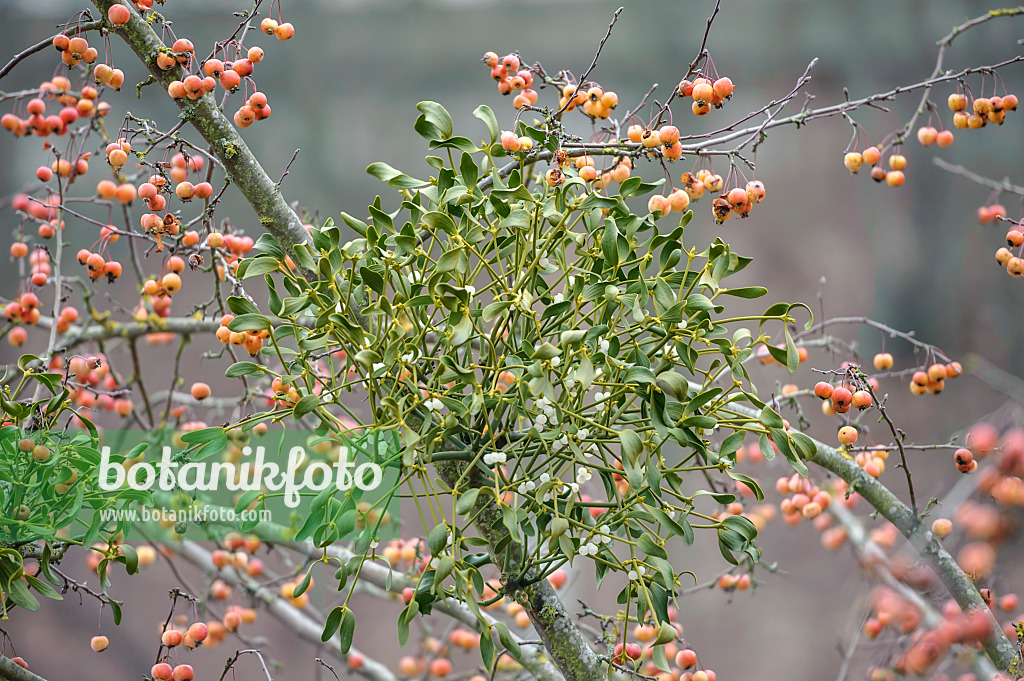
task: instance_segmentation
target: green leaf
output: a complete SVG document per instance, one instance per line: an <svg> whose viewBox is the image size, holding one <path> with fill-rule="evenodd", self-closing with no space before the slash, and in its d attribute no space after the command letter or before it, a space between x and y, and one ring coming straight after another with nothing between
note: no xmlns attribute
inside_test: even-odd
<svg viewBox="0 0 1024 681"><path fill-rule="evenodd" d="M776 428L780 429L784 428L784 420L778 413L769 406L766 405L761 411L759 419L762 424L769 428Z"/></svg>
<svg viewBox="0 0 1024 681"><path fill-rule="evenodd" d="M226 439L224 428L214 427L186 432L181 435L181 440L188 444L202 444L219 441L222 438Z"/></svg>
<svg viewBox="0 0 1024 681"><path fill-rule="evenodd" d="M496 318L503 312L511 306L511 301L497 301L489 304L483 309L482 316L483 320L488 323L492 321Z"/></svg>
<svg viewBox="0 0 1024 681"><path fill-rule="evenodd" d="M264 233L255 241L254 248L272 255L279 260L283 260L286 254L285 250L281 246L274 236L268 233Z"/></svg>
<svg viewBox="0 0 1024 681"><path fill-rule="evenodd" d="M388 164L383 162L376 162L371 164L366 168L366 172L370 174L393 187L405 189L426 186L427 182L411 177L394 168ZM343 220L346 215L342 214Z"/></svg>
<svg viewBox="0 0 1024 681"><path fill-rule="evenodd" d="M476 504L480 492L480 488L474 487L461 495L456 504L456 512L460 515L467 515L472 511Z"/></svg>
<svg viewBox="0 0 1024 681"><path fill-rule="evenodd" d="M413 127L420 135L429 140L448 139L453 134L453 125L451 117L445 108L437 102L429 101L421 101L416 107L421 113Z"/></svg>
<svg viewBox="0 0 1024 681"><path fill-rule="evenodd" d="M226 302L230 310L236 315L253 314L259 314L259 311L254 304L244 297L236 296L229 296Z"/></svg>
<svg viewBox="0 0 1024 681"><path fill-rule="evenodd" d="M462 136L456 136L443 141L431 140L428 145L429 149L434 150L444 148L453 148L468 153L473 153L479 151L475 144L467 138Z"/></svg>
<svg viewBox="0 0 1024 681"><path fill-rule="evenodd" d="M304 395L296 404L293 410L294 417L298 419L313 411L319 404L319 398L315 395Z"/></svg>
<svg viewBox="0 0 1024 681"><path fill-rule="evenodd" d="M657 382L655 376L651 370L645 367L639 366L635 366L628 370L624 377L623 382L627 384L638 384L653 385Z"/></svg>
<svg viewBox="0 0 1024 681"><path fill-rule="evenodd" d="M342 620L346 606L336 606L331 610L326 619L321 639L324 642L329 641L338 629Z"/></svg>
<svg viewBox="0 0 1024 681"><path fill-rule="evenodd" d="M272 327L270 320L259 313L245 313L237 316L229 322L228 329L233 332L238 332L255 330L258 331L263 330L270 331Z"/></svg>
<svg viewBox="0 0 1024 681"><path fill-rule="evenodd" d="M63 600L62 596L48 584L45 582L32 575L26 574L23 577L31 588L46 598L54 600Z"/></svg>
<svg viewBox="0 0 1024 681"><path fill-rule="evenodd" d="M561 355L561 350L545 340L533 353L530 359L539 360L549 360L557 356Z"/></svg>
<svg viewBox="0 0 1024 681"><path fill-rule="evenodd" d="M347 654L351 648L353 639L356 622L354 613L351 608L345 607L342 619L339 626L340 648L341 654Z"/></svg>
<svg viewBox="0 0 1024 681"><path fill-rule="evenodd" d="M638 547L648 555L668 559L668 555L664 548L654 541L650 534L645 532L645 533L641 535L638 541Z"/></svg>
<svg viewBox="0 0 1024 681"><path fill-rule="evenodd" d="M786 364L789 372L792 373L796 371L799 363L799 356L798 351L788 327L787 325L784 333L785 337L787 358Z"/></svg>
<svg viewBox="0 0 1024 681"><path fill-rule="evenodd" d="M439 230L451 235L458 234L458 229L455 223L450 216L445 213L438 211L432 211L423 215L420 222L430 229L435 231Z"/></svg>
<svg viewBox="0 0 1024 681"><path fill-rule="evenodd" d="M311 570L307 570L302 580L293 588L292 598L298 598L309 588L312 576L311 574Z"/></svg>
<svg viewBox="0 0 1024 681"><path fill-rule="evenodd" d="M453 556L449 555L445 555L440 558L436 569L435 569L433 582L434 588L439 590L443 582L453 571L455 560Z"/></svg>
<svg viewBox="0 0 1024 681"><path fill-rule="evenodd" d="M455 269L457 266L462 253L461 249L455 249L447 251L441 255L436 264L435 271L443 273L448 272Z"/></svg>
<svg viewBox="0 0 1024 681"><path fill-rule="evenodd" d="M506 625L500 622L495 622L494 627L498 633L499 640L508 652L510 656L517 660L521 659L522 653L520 645L514 638Z"/></svg>
<svg viewBox="0 0 1024 681"><path fill-rule="evenodd" d="M748 299L758 298L767 294L767 289L759 286L752 286L748 287L744 287L731 289L722 288L718 291L723 294Z"/></svg>
<svg viewBox="0 0 1024 681"><path fill-rule="evenodd" d="M796 446L799 453L803 459L809 460L815 457L817 453L817 444L810 437L798 432L793 432L790 437Z"/></svg>
<svg viewBox="0 0 1024 681"><path fill-rule="evenodd" d="M264 369L259 365L255 363L247 361L242 361L232 364L226 371L224 376L231 378L249 375L259 374L260 375L264 373Z"/></svg>
<svg viewBox="0 0 1024 681"><path fill-rule="evenodd" d="M624 458L632 462L636 461L643 450L643 444L641 439L637 433L631 429L627 429L619 432L619 438L622 448Z"/></svg>
<svg viewBox="0 0 1024 681"><path fill-rule="evenodd" d="M274 256L261 255L251 259L247 259L241 263L247 265L241 278L243 280L256 276L278 271L280 268L280 261Z"/></svg>
<svg viewBox="0 0 1024 681"><path fill-rule="evenodd" d="M617 226L614 220L608 218L605 223L601 241L602 253L604 257L606 267L615 268L618 264L618 234Z"/></svg>
<svg viewBox="0 0 1024 681"><path fill-rule="evenodd" d="M497 119L491 108L486 105L480 105L473 111L473 115L484 122L488 130L490 138L490 143L493 144L498 140L500 130Z"/></svg>
<svg viewBox="0 0 1024 681"><path fill-rule="evenodd" d="M495 648L491 634L491 628L487 627L481 634L479 646L482 660L486 669L490 670L494 664L495 654Z"/></svg>
<svg viewBox="0 0 1024 681"><path fill-rule="evenodd" d="M429 534L427 539L428 549L432 557L440 555L447 546L449 529L446 524L440 523L433 528Z"/></svg>

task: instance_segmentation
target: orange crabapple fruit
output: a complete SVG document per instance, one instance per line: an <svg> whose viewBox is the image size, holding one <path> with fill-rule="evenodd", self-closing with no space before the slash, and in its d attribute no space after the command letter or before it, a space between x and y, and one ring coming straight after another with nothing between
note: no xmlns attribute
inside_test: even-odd
<svg viewBox="0 0 1024 681"><path fill-rule="evenodd" d="M713 86L705 81L697 83L692 88L691 96L694 102L699 104L710 103L714 98L715 92Z"/></svg>
<svg viewBox="0 0 1024 681"><path fill-rule="evenodd" d="M951 535L953 530L953 524L949 519L943 518L937 518L932 522L931 529L932 533L937 537L941 539L945 538Z"/></svg>
<svg viewBox="0 0 1024 681"><path fill-rule="evenodd" d="M1024 276L1024 259L1014 256L1009 259L1006 264L1007 273L1014 277L1020 277Z"/></svg>
<svg viewBox="0 0 1024 681"><path fill-rule="evenodd" d="M195 675L192 666L185 664L179 664L172 670L172 677L173 681L192 681Z"/></svg>
<svg viewBox="0 0 1024 681"><path fill-rule="evenodd" d="M193 641L200 642L204 641L209 634L209 630L206 624L202 622L196 622L190 626L187 633L191 637Z"/></svg>
<svg viewBox="0 0 1024 681"><path fill-rule="evenodd" d="M109 639L105 636L99 635L92 638L90 644L91 649L95 652L101 652L105 650L109 647Z"/></svg>
<svg viewBox="0 0 1024 681"><path fill-rule="evenodd" d="M713 91L719 98L726 99L732 96L735 86L729 77L722 77L713 82Z"/></svg>
<svg viewBox="0 0 1024 681"><path fill-rule="evenodd" d="M659 130L644 129L641 135L640 142L643 147L650 149L661 145Z"/></svg>
<svg viewBox="0 0 1024 681"><path fill-rule="evenodd" d="M690 198L684 190L676 189L667 196L668 203L671 210L682 213L686 211L690 202Z"/></svg>
<svg viewBox="0 0 1024 681"><path fill-rule="evenodd" d="M150 676L156 681L172 681L173 677L173 669L169 663L162 662L155 665L151 668Z"/></svg>
<svg viewBox="0 0 1024 681"><path fill-rule="evenodd" d="M863 162L870 166L874 166L880 161L881 153L877 147L873 146L868 146L862 153Z"/></svg>
<svg viewBox="0 0 1024 681"><path fill-rule="evenodd" d="M751 180L746 183L745 190L748 198L748 202L752 204L759 204L765 199L766 193L763 182L756 180Z"/></svg>
<svg viewBox="0 0 1024 681"><path fill-rule="evenodd" d="M164 632L161 637L161 641L162 645L169 648L179 646L183 640L183 636L181 632L176 630L171 629Z"/></svg>
<svg viewBox="0 0 1024 681"><path fill-rule="evenodd" d="M929 146L936 143L938 135L937 129L932 126L923 126L917 130L917 140L924 146Z"/></svg>
<svg viewBox="0 0 1024 681"><path fill-rule="evenodd" d="M196 382L191 386L190 391L192 397L199 401L205 400L207 398L211 395L211 390L208 384L200 382Z"/></svg>
<svg viewBox="0 0 1024 681"><path fill-rule="evenodd" d="M500 139L502 147L506 152L513 153L518 152L521 146L519 136L511 131L505 131L501 133Z"/></svg>
<svg viewBox="0 0 1024 681"><path fill-rule="evenodd" d="M954 461L958 469L964 472L969 469L974 462L975 464L973 452L966 448L959 448L954 453Z"/></svg>
<svg viewBox="0 0 1024 681"><path fill-rule="evenodd" d="M954 134L949 130L942 130L937 133L936 140L936 144L941 148L949 147L954 141Z"/></svg>
<svg viewBox="0 0 1024 681"><path fill-rule="evenodd" d="M837 438L840 443L848 446L853 444L857 441L858 435L857 429L852 426L844 426L838 431Z"/></svg>
<svg viewBox="0 0 1024 681"><path fill-rule="evenodd" d="M180 276L172 271L163 276L161 283L168 295L172 295L181 289L182 282Z"/></svg>
<svg viewBox="0 0 1024 681"><path fill-rule="evenodd" d="M658 131L658 136L662 144L669 147L679 141L680 135L678 128L672 125L663 125Z"/></svg>
<svg viewBox="0 0 1024 681"><path fill-rule="evenodd" d="M863 155L855 151L845 153L844 162L845 167L853 173L856 173L860 168L864 162Z"/></svg>
<svg viewBox="0 0 1024 681"><path fill-rule="evenodd" d="M436 658L430 662L427 672L429 676L438 677L438 678L447 676L452 673L453 667L451 661L446 658Z"/></svg>
<svg viewBox="0 0 1024 681"><path fill-rule="evenodd" d="M288 22L284 22L279 25L273 33L278 40L285 41L294 36L295 32L294 26Z"/></svg>
<svg viewBox="0 0 1024 681"><path fill-rule="evenodd" d="M561 185L564 180L564 175L560 169L556 167L549 169L545 174L545 181L549 186L554 187Z"/></svg>
<svg viewBox="0 0 1024 681"><path fill-rule="evenodd" d="M852 394L850 390L843 386L839 386L834 388L830 399L832 408L838 413L844 413L848 411L852 404Z"/></svg>
<svg viewBox="0 0 1024 681"><path fill-rule="evenodd" d="M878 353L873 358L873 365L876 370L882 371L890 369L894 364L893 356L889 353Z"/></svg>
<svg viewBox="0 0 1024 681"><path fill-rule="evenodd" d="M851 405L859 410L863 411L871 406L872 400L870 393L865 390L859 390L854 392L851 399Z"/></svg>
<svg viewBox="0 0 1024 681"><path fill-rule="evenodd" d="M663 217L671 212L672 209L669 201L664 195L653 195L649 200L648 205L648 209L650 213L660 212Z"/></svg>

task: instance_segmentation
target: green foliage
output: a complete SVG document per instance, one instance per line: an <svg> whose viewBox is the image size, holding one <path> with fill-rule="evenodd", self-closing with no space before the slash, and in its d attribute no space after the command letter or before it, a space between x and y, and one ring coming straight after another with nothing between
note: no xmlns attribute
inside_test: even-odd
<svg viewBox="0 0 1024 681"><path fill-rule="evenodd" d="M365 220L341 214L356 237L346 242L333 220L312 232L312 249L296 252L296 269L270 237L256 245L264 253L242 263L243 271L263 273L270 288L269 317L239 298L228 301L237 316L229 328L273 329L265 353L284 361L283 380L300 391L290 416L335 431L345 427L335 414L345 408L344 395L365 388L373 418L366 432L392 434L406 475L426 480L426 464L443 460L467 464L452 489L435 477L420 495L457 494L456 519L427 527L431 561L398 625L403 638L415 613L427 614L434 599L450 594L472 602L484 590L478 567L491 560L468 529L482 506L496 506L494 555L501 556L508 543L532 537L530 558L542 570L511 579L536 580L565 563L592 555L599 582L611 572L637 572L619 598L664 622L667 603L680 586L680 571L667 561L668 542L693 543L695 528L715 529L725 561L758 561L755 526L741 517L716 518L700 501L705 495L726 504L736 497L692 487L716 479L746 483L761 498L756 482L731 470L745 435L769 439L802 475L808 451L790 439L778 414L759 399L743 365L759 344L792 369L798 357L789 332L794 305L779 303L757 316L727 314L728 298L753 299L766 294L760 286L725 287L722 281L739 273L751 262L718 238L701 251L684 244L688 212L676 223L633 209L627 199L658 187L631 177L615 193L598 191L569 168L562 186L549 187L530 154L518 154L511 166L500 166L491 148L479 149L455 135L450 115L437 103L421 102L415 129L448 158L428 157L437 174L425 183L381 162L366 169L398 192L399 205L392 210L378 197ZM600 501L581 498L578 485L594 475L602 482L607 496ZM488 108L475 111L495 141L498 125ZM263 371L260 365L243 361L228 370L237 377ZM742 401L762 411L760 420L744 416L730 407ZM762 329L779 326L784 343L776 348ZM334 611L323 635L349 621ZM298 535L313 536L326 525L312 520ZM487 664L494 651L485 634L481 651ZM525 130L543 142L550 130ZM339 519L345 506L325 501ZM322 357L330 363L329 372L316 369ZM499 629L500 642L511 650L510 639ZM309 390L313 379L323 386L318 395Z"/></svg>

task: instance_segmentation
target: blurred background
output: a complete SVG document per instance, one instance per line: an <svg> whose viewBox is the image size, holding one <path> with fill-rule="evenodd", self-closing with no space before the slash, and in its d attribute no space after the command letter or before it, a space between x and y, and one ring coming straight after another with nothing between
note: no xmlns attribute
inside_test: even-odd
<svg viewBox="0 0 1024 681"><path fill-rule="evenodd" d="M826 317L867 315L936 345L952 358L984 357L991 367L951 384L943 395L911 398L901 380L882 387L894 397L890 412L913 442L942 442L1002 405L1024 374L1024 322L1021 284L995 265L993 254L1003 242L1004 226L977 224L976 207L988 203L989 190L934 167L935 154L989 177L1024 183L1020 112L1012 112L1003 126L957 132L954 145L943 151L907 143L907 183L897 190L873 183L864 171L852 178L841 161L852 130L840 117L772 131L756 156L756 178L765 182L767 197L748 219L714 226L707 198L698 203L685 242L700 249L718 234L754 262L732 285L764 284L771 292L751 310L782 300L807 302L819 314L819 290ZM296 37L284 44L257 33L246 42L263 46L268 56L254 74L273 107L273 116L242 133L272 177L279 177L297 147L300 151L283 186L288 199L318 213L321 221L344 210L359 217L377 194L393 202L395 192L363 171L369 163L382 159L414 176L427 177L426 145L412 130L418 100L433 99L447 106L458 133L479 141L487 133L470 112L481 102L492 106L504 128L514 119L511 101L500 96L478 58L486 51L519 51L525 63L541 62L548 71L585 71L617 5L603 0L492 2L481 0L309 0L284 4L284 19L296 25ZM863 96L925 79L935 63L935 41L956 25L991 8L986 3L930 0L837 2L725 0L707 45L719 73L737 84L733 100L701 120L677 106L675 123L684 134L713 129L788 93L811 59L819 58L809 88L812 108ZM867 585L847 550L827 554L810 527L786 528L775 522L765 539L765 563L779 562L780 573L757 572L764 585L731 599L716 590L687 597L679 603L687 640L722 680L753 677L833 678L843 658L838 648L859 624ZM170 574L160 563L141 578L115 580L116 594L129 603L125 624L116 630L103 618L112 646L99 663L88 651L88 638L97 628L96 604L44 603L42 616L2 623L36 671L55 680L71 676L87 681L139 674L151 664ZM632 108L655 81L662 102L697 51L713 1L629 0L591 78L619 94L621 108ZM2 60L45 35L87 4L62 0L0 1ZM248 7L245 2L170 0L161 9L202 56L237 25L230 12ZM1018 54L1024 19L995 20L960 37L945 58L948 69L997 63ZM113 64L126 72L126 83L107 121L114 128L126 110L173 126L177 111L155 93L136 101L133 85L145 79L142 66L115 40ZM33 170L45 159L39 145L1 134L0 197L34 186ZM286 665L287 678L313 678L317 652L265 617L252 630L268 638L267 653ZM363 604L355 643L388 662L396 658L393 609ZM913 94L890 103L891 113L865 108L853 114L873 144L908 120L920 96ZM921 472L919 498L940 494L952 482L945 454L913 453L910 465ZM58 60L49 50L22 64L0 84L5 92L31 88L57 73ZM691 569L704 581L718 572L721 560L715 545L698 541L696 548L673 555L678 570ZM237 193L231 192L217 215L258 233L253 215ZM597 610L615 608L595 592L587 571L570 579L568 601L582 597ZM224 373L222 361L188 363L181 373L186 382ZM236 644L192 654L209 677ZM881 333L849 327L867 357L883 347ZM1000 72L1008 91L1024 95L1024 67L1017 64ZM777 368L757 371L767 384L816 381L805 369L795 381ZM908 344L886 339L899 367L917 363ZM952 127L945 99L952 87L942 84L933 91L943 126ZM16 267L0 267L0 290L10 292L18 286ZM865 647L853 669L886 657L889 649ZM9 240L19 225L7 207L0 214L2 232ZM833 368L844 358L812 353L812 366ZM120 288L111 294L129 309L137 300L134 291ZM831 438L835 423L818 421L811 433ZM1011 218L1021 217L1019 200L1002 197ZM906 486L894 469L885 476L900 494ZM571 117L579 135L591 134L581 115ZM1009 588L1020 585L1020 570L1003 574ZM655 166L637 165L648 180L659 177ZM675 181L690 160L674 164ZM17 354L5 345L0 355L8 361ZM785 469L762 476L767 485ZM44 337L35 330L26 349ZM257 673L254 659L239 666ZM70 571L85 578L84 563ZM967 81L978 92L980 76Z"/></svg>

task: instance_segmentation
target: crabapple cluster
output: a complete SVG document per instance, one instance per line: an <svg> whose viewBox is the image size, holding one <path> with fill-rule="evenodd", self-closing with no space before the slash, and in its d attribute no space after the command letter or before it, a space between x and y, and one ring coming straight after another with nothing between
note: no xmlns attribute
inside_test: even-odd
<svg viewBox="0 0 1024 681"><path fill-rule="evenodd" d="M888 450L879 448L868 450L858 452L854 458L855 462L867 473L877 479L885 470L886 463L889 454Z"/></svg>
<svg viewBox="0 0 1024 681"><path fill-rule="evenodd" d="M117 378L112 370L109 362L104 355L72 355L66 360L56 355L50 364L50 370L62 373L71 398L76 405L86 409L95 409L115 413L123 417L130 415L133 409L132 401L127 397L127 392L118 386ZM78 312L73 308L66 308L74 311L69 317L77 318Z"/></svg>
<svg viewBox="0 0 1024 681"><path fill-rule="evenodd" d="M1024 221L1012 223L1012 225L1006 234L1006 246L998 249L995 255L997 263L1005 268L1010 276L1017 278L1024 276L1024 243ZM990 208L999 208L998 204Z"/></svg>
<svg viewBox="0 0 1024 681"><path fill-rule="evenodd" d="M22 97L16 101L15 111L24 111L23 115L11 112L0 115L0 126L20 138L30 134L44 138L51 135L62 136L68 134L69 126L82 118L103 117L112 109L106 101L98 101L100 91L92 85L86 85L77 93L73 91L71 82L67 77L58 75L47 81L43 81L38 88L38 96L29 98L22 109ZM72 182L74 177L85 173L88 169L87 156L74 162L62 159L49 169L51 173L56 173ZM55 112L47 113L48 105L53 100L60 107ZM123 81L123 74L115 69L115 75ZM46 183L50 176L38 178ZM113 83L109 81L105 84L113 87ZM45 175L43 171L36 172Z"/></svg>
<svg viewBox="0 0 1024 681"><path fill-rule="evenodd" d="M944 129L937 129L933 126L927 125L919 128L917 132L917 140L924 146L930 146L934 144L941 148L949 147L954 142L954 136L951 131Z"/></svg>
<svg viewBox="0 0 1024 681"><path fill-rule="evenodd" d="M777 491L784 496L779 506L782 513L782 519L788 525L794 525L799 523L801 519L813 520L818 517L829 508L832 502L832 495L827 491L823 490L809 479L795 474L791 476L778 478L775 485Z"/></svg>
<svg viewBox="0 0 1024 681"><path fill-rule="evenodd" d="M913 373L909 387L911 394L920 395L927 393L938 394L942 392L947 378L957 378L962 372L962 367L959 362L935 362L924 368Z"/></svg>
<svg viewBox="0 0 1024 681"><path fill-rule="evenodd" d="M516 109L521 109L536 104L539 98L537 91L533 89L534 81L534 74L529 68L521 68L521 61L518 54L509 54L499 58L495 52L487 51L482 59L484 65L490 69L491 77L496 81L498 90L503 95L514 95L513 104Z"/></svg>
<svg viewBox="0 0 1024 681"><path fill-rule="evenodd" d="M61 54L62 61L71 69L81 63L92 64L100 57L96 47L91 47L81 31L77 31L71 36L64 33L59 33L52 38L53 47Z"/></svg>
<svg viewBox="0 0 1024 681"><path fill-rule="evenodd" d="M698 76L691 81L687 79L682 80L676 88L679 96L692 98L691 109L695 116L703 116L709 114L712 107L721 108L732 95L735 87L730 78L726 77L719 78L716 73L714 79L704 76Z"/></svg>
<svg viewBox="0 0 1024 681"><path fill-rule="evenodd" d="M37 295L30 291L21 294L17 299L7 304L4 310L5 318L12 323L20 323L29 326L37 324L41 316L39 308L40 301ZM22 345L27 339L27 332L23 326L16 326L7 333L8 342L15 347Z"/></svg>
<svg viewBox="0 0 1024 681"><path fill-rule="evenodd" d="M280 22L280 13L277 20L270 17L265 18L261 21L260 28L263 33L274 36L281 41L285 41L294 36L295 32L294 26L288 22Z"/></svg>
<svg viewBox="0 0 1024 681"><path fill-rule="evenodd" d="M229 313L222 316L220 325L215 333L218 340L226 345L244 347L249 354L254 357L260 352L266 340L270 337L270 331L266 329L242 331L231 331L229 325L235 316ZM296 390L295 402L298 400L298 394ZM284 389L283 392L287 393L289 389ZM295 391L295 387L291 387L291 391ZM282 390L275 390L276 394Z"/></svg>
<svg viewBox="0 0 1024 681"><path fill-rule="evenodd" d="M896 150L888 157L887 162L889 168L888 172L880 165L882 150L879 146L868 146L862 152L852 151L847 152L844 157L844 164L854 175L865 164L871 168L870 175L873 180L879 183L884 182L891 187L901 186L905 181L904 169L907 165L907 158Z"/></svg>
<svg viewBox="0 0 1024 681"><path fill-rule="evenodd" d="M958 90L957 92L950 94L947 100L948 107L953 113L953 126L960 129L980 129L990 123L1001 125L1004 121L1007 113L1014 110L1018 103L1018 97L1013 94L995 95L989 98L983 97L975 97L968 89L969 97Z"/></svg>
<svg viewBox="0 0 1024 681"><path fill-rule="evenodd" d="M563 108L567 111L578 110L590 118L603 120L610 118L612 111L618 106L618 95L612 91L607 91L597 84L588 83L586 87L582 84L566 83L561 86L561 96L559 100L559 109Z"/></svg>
<svg viewBox="0 0 1024 681"><path fill-rule="evenodd" d="M663 216L674 210L678 212L684 212L691 202L700 199L706 191L720 192L724 184L723 178L709 170L701 168L695 175L689 172L684 172L681 177L683 188L675 190L666 196L656 195L649 200L648 208L652 211L661 210ZM756 180L749 180L744 187L735 187L715 198L712 203L712 213L716 224L722 224L734 214L744 218L748 217L752 206L763 201L765 197L765 188L763 182Z"/></svg>

